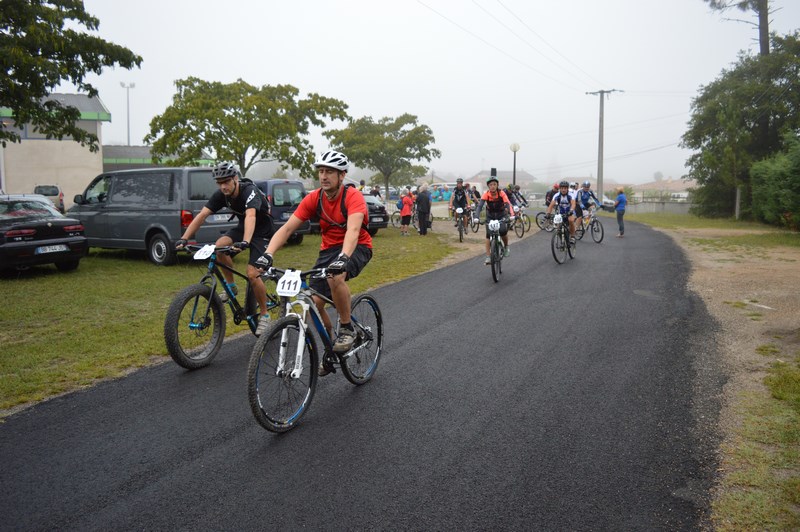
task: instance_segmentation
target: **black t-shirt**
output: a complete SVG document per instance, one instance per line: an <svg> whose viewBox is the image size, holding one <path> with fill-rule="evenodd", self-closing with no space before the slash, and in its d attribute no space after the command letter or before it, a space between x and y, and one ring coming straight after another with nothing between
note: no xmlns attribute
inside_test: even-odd
<svg viewBox="0 0 800 532"><path fill-rule="evenodd" d="M239 195L235 198L228 198L219 189L215 192L208 201L205 207L215 213L225 207L230 208L238 219L239 226L242 230L244 226L245 211L250 208L256 208L256 225L254 234L271 236L273 226L271 217L269 214L269 206L266 199L263 195L252 182L244 181L239 181Z"/></svg>
<svg viewBox="0 0 800 532"><path fill-rule="evenodd" d="M429 192L425 191L418 194L416 201L418 210L425 212L429 212L431 209L431 200Z"/></svg>
<svg viewBox="0 0 800 532"><path fill-rule="evenodd" d="M465 208L467 204L467 194L466 189L462 188L454 188L452 194L452 200L453 207L460 207Z"/></svg>

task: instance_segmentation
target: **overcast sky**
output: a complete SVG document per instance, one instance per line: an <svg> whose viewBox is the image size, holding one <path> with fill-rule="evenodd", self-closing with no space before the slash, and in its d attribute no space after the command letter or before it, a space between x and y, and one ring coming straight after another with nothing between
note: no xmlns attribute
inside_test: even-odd
<svg viewBox="0 0 800 532"><path fill-rule="evenodd" d="M119 83L135 83L130 92L130 144L141 145L151 119L169 107L175 91L174 80L193 76L209 81L232 82L239 78L253 85L292 84L303 94L314 92L346 102L351 116L394 117L409 112L431 128L442 156L429 164L438 175L453 173L468 177L488 167L512 170L511 143L520 144L516 165L541 181L597 175L599 96L585 93L618 88L605 101L604 178L623 183L651 182L656 171L674 179L685 175L688 152L677 147L689 117L691 101L700 86L712 81L735 61L740 50L758 51L755 25L726 21L724 17L756 20L748 13L733 11L725 15L710 11L703 0L343 0L339 1L207 0L85 0L86 11L100 19L99 35L106 40L124 46L143 57L142 69L115 69L91 78L113 119L103 125L103 144L127 144L126 91ZM800 0L771 0L771 30L784 35L800 27ZM316 133L312 139L318 152L328 147L325 138Z"/></svg>

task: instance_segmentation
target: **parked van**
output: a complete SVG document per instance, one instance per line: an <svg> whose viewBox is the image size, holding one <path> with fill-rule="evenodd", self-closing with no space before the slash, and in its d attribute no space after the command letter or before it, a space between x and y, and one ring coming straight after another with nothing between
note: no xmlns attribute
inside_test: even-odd
<svg viewBox="0 0 800 532"><path fill-rule="evenodd" d="M175 243L218 187L212 178L210 167L152 168L109 172L99 175L89 184L84 193L75 196L73 205L68 211L68 216L81 220L90 247L115 248L147 251L149 259L156 265L169 265L176 261ZM212 243L238 223L230 210L224 209L206 219L194 238L198 243Z"/></svg>

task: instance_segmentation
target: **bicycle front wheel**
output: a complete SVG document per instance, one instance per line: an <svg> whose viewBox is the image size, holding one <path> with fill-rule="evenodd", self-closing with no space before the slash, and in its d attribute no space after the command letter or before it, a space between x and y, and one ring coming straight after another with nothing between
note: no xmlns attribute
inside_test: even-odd
<svg viewBox="0 0 800 532"><path fill-rule="evenodd" d="M295 427L307 411L315 392L319 359L315 343L312 334L306 334L304 344L300 346L300 319L296 316L286 316L277 321L257 340L250 357L247 373L248 398L252 413L259 424L271 432L285 432ZM301 360L296 359L299 350Z"/></svg>
<svg viewBox="0 0 800 532"><path fill-rule="evenodd" d="M478 221L474 218L473 217L470 221L470 227L473 233L477 233L479 229L480 225L479 221Z"/></svg>
<svg viewBox="0 0 800 532"><path fill-rule="evenodd" d="M502 257L502 250L499 244L499 239L495 237L492 240L491 245L490 258L492 278L496 284L498 282L501 274L501 268L500 264Z"/></svg>
<svg viewBox="0 0 800 532"><path fill-rule="evenodd" d="M171 357L180 366L187 369L195 369L209 365L218 353L225 337L226 323L224 305L208 284L195 284L184 289L176 295L169 307L165 318L164 331L165 343Z"/></svg>
<svg viewBox="0 0 800 532"><path fill-rule="evenodd" d="M558 264L563 264L566 260L568 242L565 240L564 231L559 230L554 233L551 240L551 249L554 258Z"/></svg>
<svg viewBox="0 0 800 532"><path fill-rule="evenodd" d="M593 240L597 243L601 243L604 237L604 230L602 225L599 220L594 220L591 225L591 235Z"/></svg>
<svg viewBox="0 0 800 532"><path fill-rule="evenodd" d="M525 232L529 232L531 231L532 223L530 217L526 214L522 214L521 217L525 230Z"/></svg>
<svg viewBox="0 0 800 532"><path fill-rule="evenodd" d="M525 230L524 224L520 218L515 218L514 223L514 231L518 238L522 238L524 234Z"/></svg>
<svg viewBox="0 0 800 532"><path fill-rule="evenodd" d="M463 242L464 234L464 221L460 216L457 220L457 224L459 236L459 242Z"/></svg>
<svg viewBox="0 0 800 532"><path fill-rule="evenodd" d="M377 369L382 351L383 335L384 333L382 315L376 300L370 294L363 294L352 300L351 317L356 326L357 337L352 350L340 356L341 368L344 375L348 381L355 385L360 385L369 381Z"/></svg>
<svg viewBox="0 0 800 532"><path fill-rule="evenodd" d="M540 212L536 214L535 219L536 223L540 230L544 230L545 228L546 218L546 213L544 212Z"/></svg>

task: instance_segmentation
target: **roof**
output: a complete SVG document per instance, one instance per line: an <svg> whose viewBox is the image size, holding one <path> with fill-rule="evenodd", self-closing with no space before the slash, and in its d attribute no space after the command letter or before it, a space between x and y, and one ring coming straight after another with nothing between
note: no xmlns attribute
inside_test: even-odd
<svg viewBox="0 0 800 532"><path fill-rule="evenodd" d="M690 189L698 186L696 181L691 179L677 179L669 178L658 181L631 186L634 191L653 191L684 192Z"/></svg>
<svg viewBox="0 0 800 532"><path fill-rule="evenodd" d="M516 183L518 184L535 182L535 177L524 170L517 169L516 172ZM499 182L502 184L510 183L514 181L514 171L510 170L502 171L498 170L497 175ZM490 177L490 172L486 170L482 170L481 172L465 180L470 181L485 181Z"/></svg>
<svg viewBox="0 0 800 532"><path fill-rule="evenodd" d="M53 93L42 100L47 101L55 100L59 102L64 106L69 106L77 108L80 112L80 120L107 121L111 122L111 114L99 98L95 97L91 99L88 95L78 94ZM12 109L5 107L0 107L0 117L13 117Z"/></svg>

